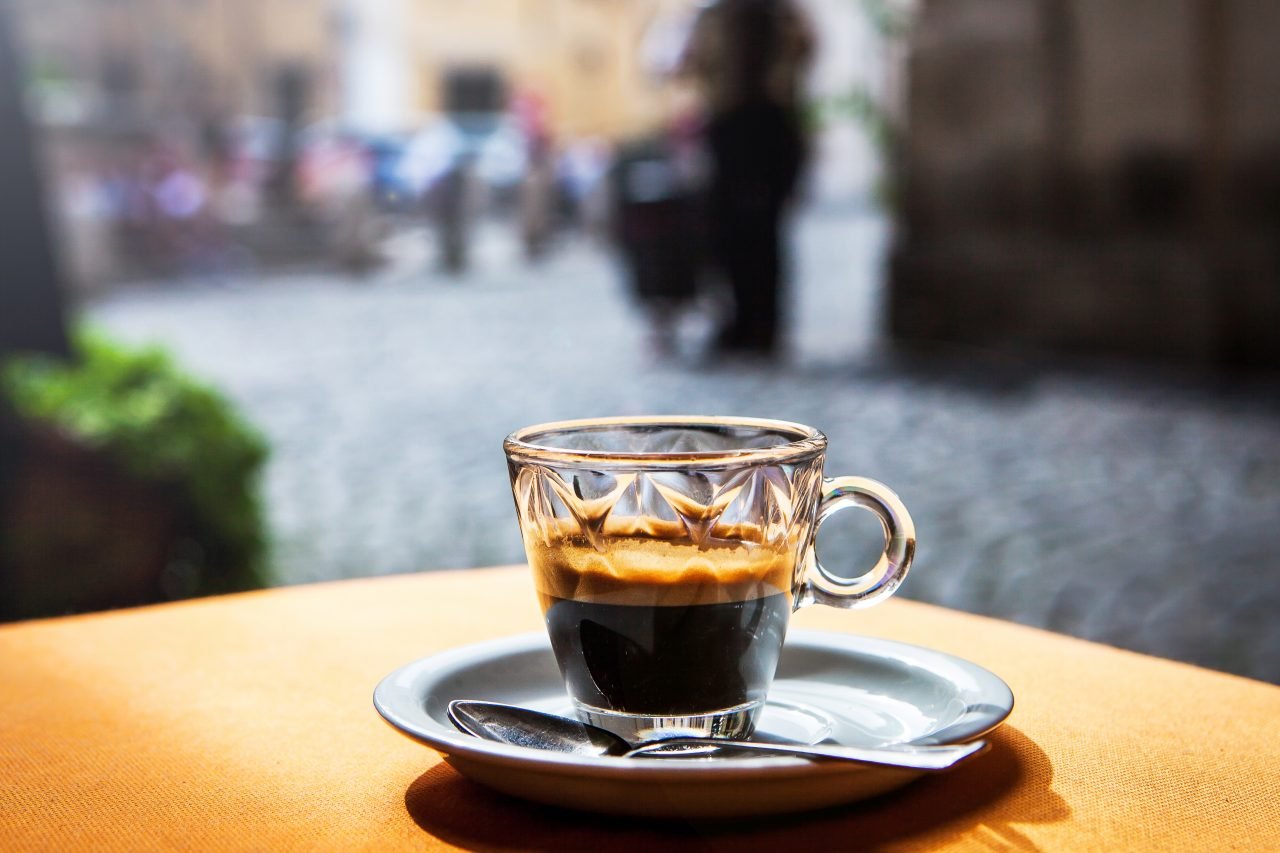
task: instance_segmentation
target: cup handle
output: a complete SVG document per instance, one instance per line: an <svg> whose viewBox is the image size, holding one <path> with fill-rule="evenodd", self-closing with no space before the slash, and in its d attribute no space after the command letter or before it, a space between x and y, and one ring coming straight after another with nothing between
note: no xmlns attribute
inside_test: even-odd
<svg viewBox="0 0 1280 853"><path fill-rule="evenodd" d="M796 598L796 608L815 603L846 609L870 606L891 595L906 577L914 556L916 544L914 524L904 504L892 490L877 481L860 477L824 478L816 520L814 538L807 551L804 578ZM823 566L816 553L816 534L825 520L836 513L854 506L873 512L881 520L885 538L884 549L876 565L862 576L847 578L833 574Z"/></svg>

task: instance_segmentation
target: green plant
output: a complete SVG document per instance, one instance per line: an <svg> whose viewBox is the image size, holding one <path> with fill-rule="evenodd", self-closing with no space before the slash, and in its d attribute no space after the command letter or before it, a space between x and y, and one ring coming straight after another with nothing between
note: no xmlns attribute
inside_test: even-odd
<svg viewBox="0 0 1280 853"><path fill-rule="evenodd" d="M908 36L913 25L913 4L902 0L859 0L862 11L877 33L883 38L901 40Z"/></svg>
<svg viewBox="0 0 1280 853"><path fill-rule="evenodd" d="M75 441L107 453L123 471L142 480L170 488L182 505L183 533L195 550L182 593L203 594L263 586L265 578L266 537L257 487L259 474L267 454L266 442L236 412L232 405L215 391L182 373L163 350L155 348L132 350L116 345L99 333L80 331L73 340L77 359L69 363L29 355L12 359L0 371L0 388L23 418L49 425Z"/></svg>
<svg viewBox="0 0 1280 853"><path fill-rule="evenodd" d="M850 119L860 126L885 166L877 181L875 189L876 200L886 209L893 210L899 202L896 170L893 164L902 143L900 130L887 106L869 85L859 83L850 86L847 92L818 99L809 106L808 119L811 127L815 129L832 120ZM914 25L914 12L912 4L903 0L855 0L860 11L880 40L885 44L906 42Z"/></svg>

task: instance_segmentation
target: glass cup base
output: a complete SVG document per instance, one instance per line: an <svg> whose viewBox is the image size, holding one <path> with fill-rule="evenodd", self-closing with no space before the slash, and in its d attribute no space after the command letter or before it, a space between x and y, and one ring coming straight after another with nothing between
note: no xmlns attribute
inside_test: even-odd
<svg viewBox="0 0 1280 853"><path fill-rule="evenodd" d="M702 714L660 716L617 712L598 708L574 700L573 704L578 718L584 722L610 731L631 743L636 744L676 737L746 739L753 732L759 715L766 702L762 700Z"/></svg>

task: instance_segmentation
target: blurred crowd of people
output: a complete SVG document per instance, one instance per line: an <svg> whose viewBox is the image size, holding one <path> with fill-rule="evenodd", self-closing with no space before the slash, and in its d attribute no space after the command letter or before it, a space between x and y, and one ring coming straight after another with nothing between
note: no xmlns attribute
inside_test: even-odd
<svg viewBox="0 0 1280 853"><path fill-rule="evenodd" d="M126 274L242 272L245 265L291 259L291 246L312 261L318 244L327 247L331 260L349 269L375 267L383 238L401 226L430 226L438 267L456 275L468 270L476 223L487 217L511 223L530 262L544 257L565 232L586 232L614 243L629 284L648 318L656 352L671 353L679 314L701 296L716 295L721 326L715 344L723 352L770 355L778 348L785 263L783 225L808 155L801 111L802 86L814 47L812 31L790 0L719 0L703 5L687 23L667 72L695 94L665 124L638 138L556 138L549 116L553 107L534 91L518 92L503 111L432 115L411 133L370 136L348 132L331 120L298 127L267 117L244 117L177 134L150 134L100 147L62 179L64 203L81 248L122 257Z"/></svg>
<svg viewBox="0 0 1280 853"><path fill-rule="evenodd" d="M82 144L74 165L60 170L62 204L71 233L72 253L89 256L80 265L96 271L112 270L117 277L235 272L258 252L271 253L257 228L291 217L333 220L335 212L357 199L367 184L367 153L362 145L335 132L312 127L287 142L281 123L268 118L244 117L224 126L211 126L198 133L162 131L99 140L97 145Z"/></svg>
<svg viewBox="0 0 1280 853"><path fill-rule="evenodd" d="M214 273L239 270L243 265L289 259L290 230L307 232L306 257L314 259L317 244L326 248L331 261L356 270L377 264L380 240L398 226L431 225L438 233L442 266L459 273L466 269L466 243L474 223L484 216L516 218L529 258L543 255L557 232L573 225L598 230L602 215L598 191L612 153L609 144L591 137L554 146L548 134L523 127L515 115L434 116L413 133L370 136L347 132L330 121L291 131L270 118L246 117L202 135L185 132L161 132L81 147L90 151L57 171L59 194L75 253L94 255L92 268L118 270L122 276Z"/></svg>

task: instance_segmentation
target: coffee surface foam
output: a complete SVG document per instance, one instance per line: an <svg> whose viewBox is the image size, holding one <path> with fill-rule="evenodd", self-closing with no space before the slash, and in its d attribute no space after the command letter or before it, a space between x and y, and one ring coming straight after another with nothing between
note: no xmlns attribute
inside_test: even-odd
<svg viewBox="0 0 1280 853"><path fill-rule="evenodd" d="M782 593L791 595L794 548L762 544L758 528L740 525L718 529L706 548L692 542L681 525L655 526L651 521L644 530L610 529L600 551L578 532L551 538L550 544L540 541L528 543L527 553L544 606L549 605L548 598L643 606L684 606L749 600Z"/></svg>

